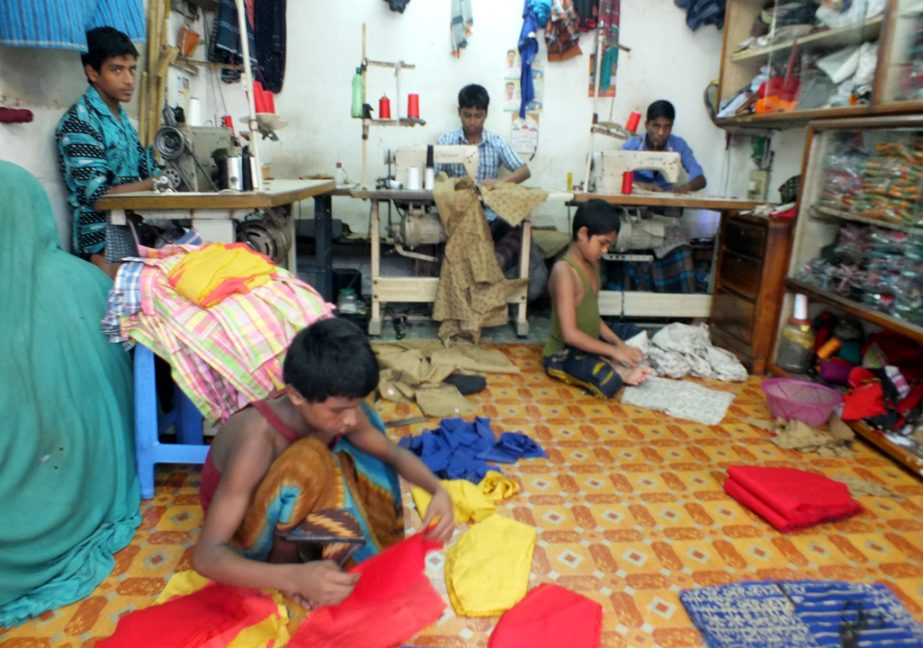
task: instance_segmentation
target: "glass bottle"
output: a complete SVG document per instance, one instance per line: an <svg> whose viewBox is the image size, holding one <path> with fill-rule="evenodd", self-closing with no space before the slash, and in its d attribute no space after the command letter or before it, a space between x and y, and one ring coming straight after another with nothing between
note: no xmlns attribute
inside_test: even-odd
<svg viewBox="0 0 923 648"><path fill-rule="evenodd" d="M354 314L358 312L358 302L354 290L350 288L344 288L339 291L337 305L337 311L341 314Z"/></svg>
<svg viewBox="0 0 923 648"><path fill-rule="evenodd" d="M354 118L362 118L364 113L363 108L363 86L362 70L361 66L356 68L356 72L352 80L352 95L351 116Z"/></svg>

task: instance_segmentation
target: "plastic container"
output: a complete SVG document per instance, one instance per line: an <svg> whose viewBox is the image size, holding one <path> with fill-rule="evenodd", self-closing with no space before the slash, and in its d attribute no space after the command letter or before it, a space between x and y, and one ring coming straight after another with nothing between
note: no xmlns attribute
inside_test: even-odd
<svg viewBox="0 0 923 648"><path fill-rule="evenodd" d="M358 301L354 290L350 288L344 288L339 291L337 305L337 311L342 314L354 314L358 312Z"/></svg>
<svg viewBox="0 0 923 648"><path fill-rule="evenodd" d="M810 323L807 319L807 297L802 294L796 294L793 309L793 315L787 322L781 332L776 362L778 366L787 371L794 373L807 373L814 355L814 346L815 336Z"/></svg>
<svg viewBox="0 0 923 648"><path fill-rule="evenodd" d="M356 72L352 80L352 89L351 116L354 118L362 118L364 113L363 108L363 87L362 68L357 66Z"/></svg>
<svg viewBox="0 0 923 648"><path fill-rule="evenodd" d="M840 393L828 387L808 381L790 378L771 378L762 382L761 388L766 396L769 409L773 416L785 420L796 419L814 427L819 427L825 424L834 408L843 401Z"/></svg>

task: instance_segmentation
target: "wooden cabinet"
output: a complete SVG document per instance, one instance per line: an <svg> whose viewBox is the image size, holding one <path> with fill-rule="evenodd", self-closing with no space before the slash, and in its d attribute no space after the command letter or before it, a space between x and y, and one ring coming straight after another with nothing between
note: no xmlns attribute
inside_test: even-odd
<svg viewBox="0 0 923 648"><path fill-rule="evenodd" d="M734 351L752 373L762 374L766 371L774 344L791 237L792 220L788 219L774 219L748 214L736 214L723 217L719 234L717 266L711 316L711 333L714 344Z"/></svg>
<svg viewBox="0 0 923 648"><path fill-rule="evenodd" d="M843 13L837 14L811 0L796 2L789 0L728 0L720 74L718 124L728 126L739 125L793 127L821 117L841 117L900 112L920 112L923 108L923 0L868 0L843 3ZM762 83L765 91L762 97L754 93Z"/></svg>
<svg viewBox="0 0 923 648"><path fill-rule="evenodd" d="M868 332L886 329L905 335L909 344L923 344L923 127L923 115L817 121L809 123L798 217L794 233L786 287L787 294L805 293L813 304L861 320ZM874 444L917 475L923 475L923 447L903 447L860 421L851 424L856 433ZM785 373L773 365L773 373Z"/></svg>

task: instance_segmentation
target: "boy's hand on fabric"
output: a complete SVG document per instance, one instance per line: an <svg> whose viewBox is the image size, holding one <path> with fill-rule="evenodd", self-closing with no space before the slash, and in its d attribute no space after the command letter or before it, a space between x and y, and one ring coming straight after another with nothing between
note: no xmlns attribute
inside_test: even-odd
<svg viewBox="0 0 923 648"><path fill-rule="evenodd" d="M343 572L333 561L325 560L295 565L290 590L291 595L303 605L309 607L337 604L351 594L360 575Z"/></svg>
<svg viewBox="0 0 923 648"><path fill-rule="evenodd" d="M455 526L453 503L447 491L443 488L439 488L433 495L423 520L423 528L427 529L426 536L444 544L450 539Z"/></svg>
<svg viewBox="0 0 923 648"><path fill-rule="evenodd" d="M627 345L623 341L615 347L611 358L617 362L621 362L629 367L637 367L643 359L644 355L643 351L639 348Z"/></svg>

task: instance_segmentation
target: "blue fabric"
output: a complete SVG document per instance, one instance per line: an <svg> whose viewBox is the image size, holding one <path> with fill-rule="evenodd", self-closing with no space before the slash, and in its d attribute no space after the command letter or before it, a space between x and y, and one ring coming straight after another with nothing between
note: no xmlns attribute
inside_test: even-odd
<svg viewBox="0 0 923 648"><path fill-rule="evenodd" d="M670 134L663 150L678 152L681 157L681 162L690 181L704 175L704 171L696 159L691 148L683 138ZM644 170L635 170L634 175L634 180L644 182L654 182L664 189L672 188L672 184L666 181L658 171ZM644 151L649 150L647 146L646 137L636 136L627 141L623 146L623 150L634 151Z"/></svg>
<svg viewBox="0 0 923 648"><path fill-rule="evenodd" d="M521 458L533 458L538 457L547 458L548 456L545 452L533 439L522 433L504 432L493 448L480 454L477 458L500 463L514 463Z"/></svg>
<svg viewBox="0 0 923 648"><path fill-rule="evenodd" d="M501 165L510 171L515 171L525 163L506 140L496 134L486 130L482 131L481 140L478 146L478 167L476 180L479 184L485 180L497 178L499 170ZM468 145L462 127L444 134L437 141L437 145ZM463 164L436 164L436 172L444 171L451 177L462 177L466 174ZM484 210L486 220L492 222L497 218L497 214L485 205Z"/></svg>
<svg viewBox="0 0 923 648"><path fill-rule="evenodd" d="M127 34L133 42L145 41L145 15L142 0L4 0L0 5L0 44L11 46L51 48L87 51L85 31L100 26L110 26Z"/></svg>
<svg viewBox="0 0 923 648"><path fill-rule="evenodd" d="M502 435L500 442L496 441L490 426L490 419L478 416L471 424L460 418L442 419L439 428L415 436L401 438L399 445L417 454L433 473L442 479L466 479L478 484L490 469L497 469L488 465L485 458L510 463L521 457L548 457L539 445L524 435L516 433L508 437L509 432ZM504 461L518 451L519 455L509 461ZM504 459L494 459L497 455Z"/></svg>
<svg viewBox="0 0 923 648"><path fill-rule="evenodd" d="M521 103L519 113L521 118L525 118L526 108L535 97L531 68L532 63L538 51L537 33L548 21L551 9L551 0L525 0L523 14L523 23L518 42L518 48L522 64L521 71Z"/></svg>
<svg viewBox="0 0 923 648"><path fill-rule="evenodd" d="M96 200L107 193L112 186L134 182L159 174L159 169L154 165L151 149L142 147L137 132L132 125L123 106L119 105L119 120L114 116L95 88L89 86L83 95L63 116L56 129L59 169L68 191L68 203L72 211L72 249L74 253L86 254L99 252L105 247L107 218L106 212L96 211L93 206Z"/></svg>
<svg viewBox="0 0 923 648"><path fill-rule="evenodd" d="M680 599L691 619L704 636L709 648L809 648L846 645L840 633L849 626L858 629L858 647L892 646L923 647L923 626L917 623L890 590L882 584L864 584L829 581L777 581L747 582L686 590L680 593ZM860 617L865 617L867 628L861 629Z"/></svg>

